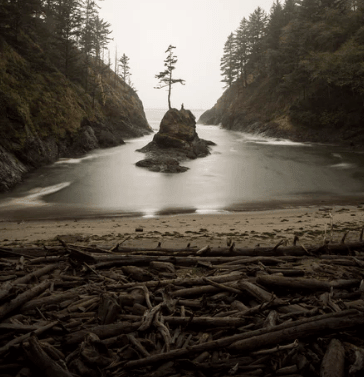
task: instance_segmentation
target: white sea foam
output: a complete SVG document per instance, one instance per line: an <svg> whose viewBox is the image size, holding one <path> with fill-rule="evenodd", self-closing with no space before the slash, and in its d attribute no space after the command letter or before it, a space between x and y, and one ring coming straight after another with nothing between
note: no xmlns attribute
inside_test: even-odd
<svg viewBox="0 0 364 377"><path fill-rule="evenodd" d="M63 158L58 160L55 164L77 164L85 160L93 159L98 156L93 155L89 155L81 158L76 159L74 158Z"/></svg>
<svg viewBox="0 0 364 377"><path fill-rule="evenodd" d="M351 163L343 163L345 162L342 163L331 165L332 168L343 169L350 169L356 167L356 165Z"/></svg>
<svg viewBox="0 0 364 377"><path fill-rule="evenodd" d="M143 211L144 213L142 217L145 218L152 218L156 217L157 209L147 209Z"/></svg>
<svg viewBox="0 0 364 377"><path fill-rule="evenodd" d="M47 205L47 203L42 200L42 197L59 191L69 186L72 182L64 182L59 184L51 186L45 187L38 187L33 189L28 192L26 196L19 198L10 198L2 203L0 205L1 207L16 205L23 205L30 206L28 205L34 206Z"/></svg>
<svg viewBox="0 0 364 377"><path fill-rule="evenodd" d="M201 208L202 209L198 209L194 212L197 214L208 215L216 214L220 214L229 213L229 211L219 209L215 209Z"/></svg>
<svg viewBox="0 0 364 377"><path fill-rule="evenodd" d="M308 143L296 142L286 139L283 139L267 137L258 135L244 134L243 133L243 137L238 139L238 141L249 143L262 144L269 145L290 146L310 146L312 145Z"/></svg>

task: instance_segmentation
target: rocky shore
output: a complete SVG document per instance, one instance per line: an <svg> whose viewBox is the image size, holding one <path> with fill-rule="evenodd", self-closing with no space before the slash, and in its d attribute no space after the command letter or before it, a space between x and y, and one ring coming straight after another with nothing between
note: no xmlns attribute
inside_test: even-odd
<svg viewBox="0 0 364 377"><path fill-rule="evenodd" d="M292 98L273 94L274 90L269 83L269 79L259 81L243 88L237 82L227 89L212 108L204 112L198 120L198 124L211 125L220 125L223 129L261 135L277 138L283 138L298 142L308 142L331 143L352 147L356 146L361 148L364 143L364 136L361 125L361 118L362 110L353 104L353 108L348 106L348 110L342 110L339 114L346 114L343 122L336 119L337 114L333 110L336 106L332 103L330 109L321 108L321 113L315 106L307 107L295 103ZM317 117L326 119L320 123ZM337 107L342 104L338 102ZM320 102L315 104L319 106Z"/></svg>
<svg viewBox="0 0 364 377"><path fill-rule="evenodd" d="M9 190L22 180L25 174L41 166L55 162L59 158L80 156L96 148L112 147L124 143L124 138L137 137L152 132L145 115L143 105L136 92L128 85L106 68L104 74L100 76L92 94L88 92L77 83L73 82L54 67L43 54L37 57L31 52L40 48L32 42L27 41L27 49L19 51L4 42L0 72L1 81L0 86L0 192Z"/></svg>
<svg viewBox="0 0 364 377"><path fill-rule="evenodd" d="M189 159L194 159L206 156L210 154L210 146L216 145L211 141L200 139L196 131L196 122L195 117L191 111L182 108L181 110L173 109L168 110L161 122L159 132L155 134L152 141L137 151L148 154L146 158L137 162L136 165L150 170L156 172L179 173L189 169L179 163Z"/></svg>

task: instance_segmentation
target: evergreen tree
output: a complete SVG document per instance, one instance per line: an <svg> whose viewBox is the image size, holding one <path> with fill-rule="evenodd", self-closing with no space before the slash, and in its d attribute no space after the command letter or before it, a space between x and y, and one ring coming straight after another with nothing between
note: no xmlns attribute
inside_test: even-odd
<svg viewBox="0 0 364 377"><path fill-rule="evenodd" d="M320 15L320 0L299 0L298 3L298 14L299 18L305 21L310 22L314 22L318 20Z"/></svg>
<svg viewBox="0 0 364 377"><path fill-rule="evenodd" d="M264 40L266 33L266 29L268 18L265 12L259 6L249 17L249 33L250 55L250 63L252 67L259 75L263 70L262 61L263 63Z"/></svg>
<svg viewBox="0 0 364 377"><path fill-rule="evenodd" d="M280 78L282 75L283 68L282 67L282 62L284 58L280 49L281 37L283 28L286 26L287 20L284 10L280 2L277 0L273 5L270 12L269 20L267 24L265 42L265 47L266 51L265 58L266 64L267 74L271 76L274 75Z"/></svg>
<svg viewBox="0 0 364 377"><path fill-rule="evenodd" d="M279 46L282 29L286 24L286 20L284 11L282 6L278 0L272 5L270 13L269 20L267 24L266 33L266 48L278 50Z"/></svg>
<svg viewBox="0 0 364 377"><path fill-rule="evenodd" d="M91 65L91 56L95 55L96 46L95 45L95 34L94 21L98 14L98 6L94 0L83 0L84 1L82 4L83 24L81 30L79 42L81 49L84 55L84 85L87 92L88 90L89 69Z"/></svg>
<svg viewBox="0 0 364 377"><path fill-rule="evenodd" d="M228 37L227 41L226 41L224 46L223 55L221 59L220 67L223 78L221 81L226 83L225 88L230 87L237 77L237 60L236 47L234 33L231 33Z"/></svg>
<svg viewBox="0 0 364 377"><path fill-rule="evenodd" d="M165 70L161 72L155 76L159 81L159 86L155 87L157 89L168 87L168 106L171 110L171 95L172 85L176 83L180 83L184 86L185 80L181 79L174 79L172 76L174 69L175 71L175 66L178 60L174 53L175 46L169 45L169 46L165 53L167 53L167 57L164 61Z"/></svg>
<svg viewBox="0 0 364 377"><path fill-rule="evenodd" d="M285 0L283 7L283 11L285 20L285 25L286 25L296 16L297 10L297 0Z"/></svg>
<svg viewBox="0 0 364 377"><path fill-rule="evenodd" d="M42 8L42 4L41 0L15 0L9 1L3 0L0 9L5 13L0 17L6 25L6 27L15 38L17 41L21 31L22 30L28 32L33 31L39 23L40 19L39 18ZM8 19L4 19L5 16Z"/></svg>
<svg viewBox="0 0 364 377"><path fill-rule="evenodd" d="M236 67L239 77L243 80L243 85L247 87L247 66L249 58L250 51L249 50L249 25L247 19L244 17L240 23L239 27L236 31L235 36L235 49L234 53L235 57Z"/></svg>
<svg viewBox="0 0 364 377"><path fill-rule="evenodd" d="M110 23L107 22L102 19L101 20L97 14L93 21L94 41L96 60L100 66L101 62L101 52L108 44L111 39L109 36L111 33L110 27L111 27Z"/></svg>
<svg viewBox="0 0 364 377"><path fill-rule="evenodd" d="M127 81L130 76L129 56L128 58L125 53L124 53L120 59L119 60L119 66L121 69L121 77L126 84L127 82Z"/></svg>
<svg viewBox="0 0 364 377"><path fill-rule="evenodd" d="M55 45L57 48L58 54L58 58L61 64L62 70L67 78L74 70L74 64L79 55L77 48L77 41L80 34L80 30L82 23L82 17L80 11L80 2L77 0L57 0L56 2L55 9L51 17L54 23L54 30Z"/></svg>

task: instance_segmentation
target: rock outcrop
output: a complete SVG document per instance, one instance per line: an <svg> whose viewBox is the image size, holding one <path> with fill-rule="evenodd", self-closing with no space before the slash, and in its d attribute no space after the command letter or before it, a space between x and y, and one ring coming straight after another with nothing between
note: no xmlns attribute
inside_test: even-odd
<svg viewBox="0 0 364 377"><path fill-rule="evenodd" d="M180 166L180 162L190 159L194 159L207 156L210 152L210 146L215 145L213 142L200 139L196 131L196 122L195 117L191 111L183 109L179 110L170 108L164 116L161 122L159 132L155 134L152 141L144 147L137 151L147 153L147 158L136 163L137 166L147 168L152 171L158 172L177 173L186 171L188 168L184 166Z"/></svg>
<svg viewBox="0 0 364 377"><path fill-rule="evenodd" d="M364 113L361 99L346 97L341 93L331 93L329 98L319 91L320 88L310 87L311 97L284 95L280 94L276 85L270 78L266 77L256 80L246 87L242 86L239 81L231 85L217 101L215 105L200 116L198 123L208 125L220 125L224 129L244 132L278 138L284 138L299 142L313 142L334 143L352 147L354 145L360 146L364 145L364 136L363 127Z"/></svg>

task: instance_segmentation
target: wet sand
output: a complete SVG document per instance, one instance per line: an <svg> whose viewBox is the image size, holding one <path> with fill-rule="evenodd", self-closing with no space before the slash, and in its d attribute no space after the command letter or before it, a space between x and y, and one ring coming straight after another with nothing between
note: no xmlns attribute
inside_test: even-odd
<svg viewBox="0 0 364 377"><path fill-rule="evenodd" d="M212 214L180 214L147 218L143 217L113 217L78 219L31 221L0 221L0 246L7 247L14 247L26 245L55 245L59 244L58 238L70 243L89 245L113 245L122 242L124 246L156 247L160 241L163 247L185 247L188 243L192 246L201 247L208 245L212 247L226 246L227 239L234 241L237 247L269 246L277 244L281 239L291 243L296 234L303 245L323 243L325 239L339 242L346 231L350 231L346 240L358 240L364 219L364 209L362 205L338 206L319 206L312 206L262 211L241 212Z"/></svg>

